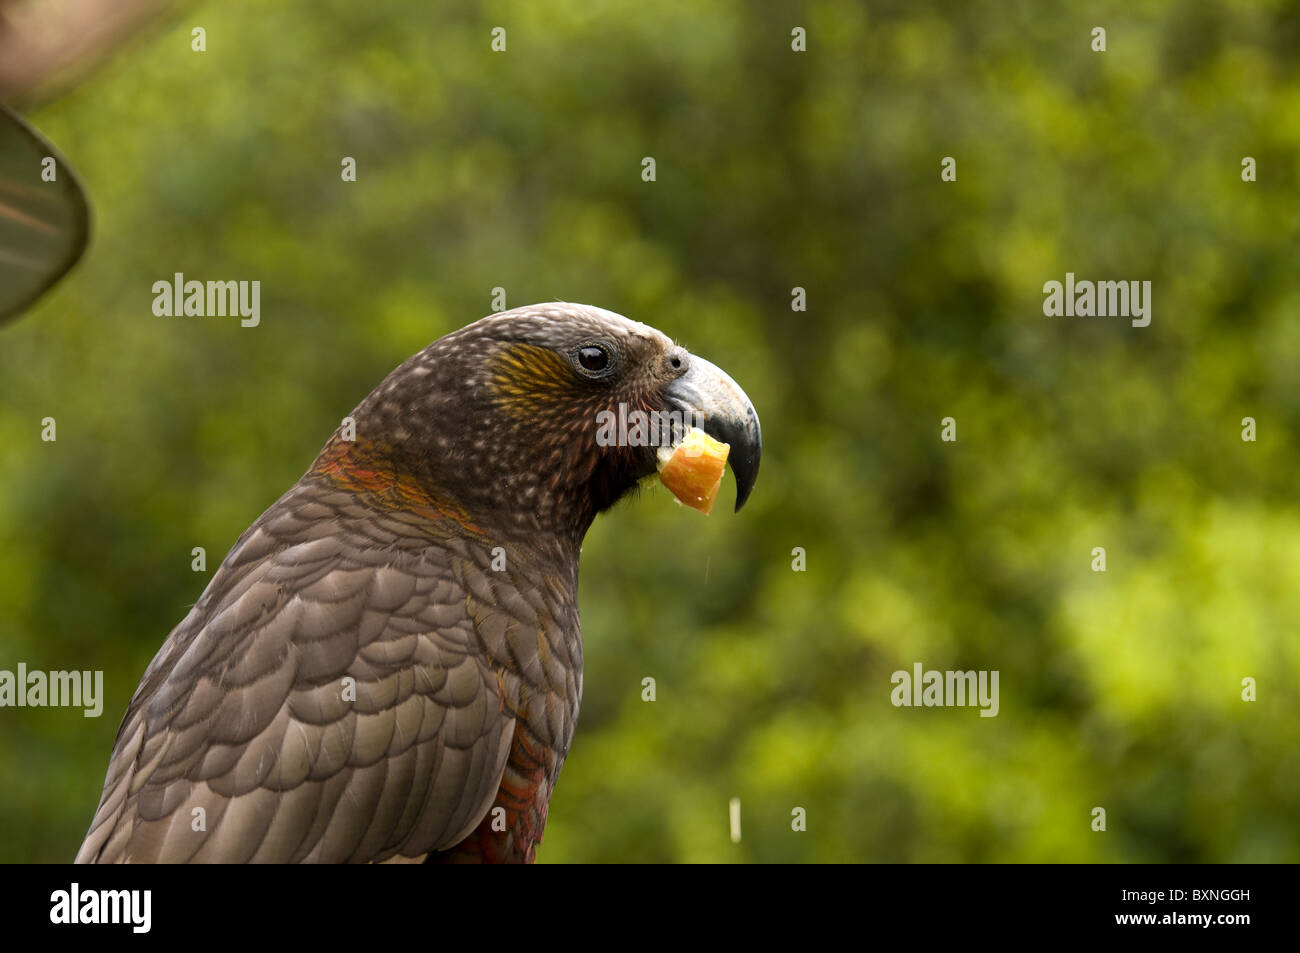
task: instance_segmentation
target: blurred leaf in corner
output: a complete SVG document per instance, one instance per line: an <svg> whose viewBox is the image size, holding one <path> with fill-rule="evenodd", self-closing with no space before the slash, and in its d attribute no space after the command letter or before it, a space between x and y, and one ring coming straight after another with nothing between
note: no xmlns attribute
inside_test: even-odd
<svg viewBox="0 0 1300 953"><path fill-rule="evenodd" d="M0 105L0 323L13 318L61 278L80 259L89 237L89 204L74 173L55 148L20 117Z"/></svg>
<svg viewBox="0 0 1300 953"><path fill-rule="evenodd" d="M73 171L53 145L17 114L0 104L0 324L12 319L69 271L85 251L89 233L89 202ZM86 76L126 40L175 4L169 0L41 0L0 0L0 102L33 103L51 98Z"/></svg>

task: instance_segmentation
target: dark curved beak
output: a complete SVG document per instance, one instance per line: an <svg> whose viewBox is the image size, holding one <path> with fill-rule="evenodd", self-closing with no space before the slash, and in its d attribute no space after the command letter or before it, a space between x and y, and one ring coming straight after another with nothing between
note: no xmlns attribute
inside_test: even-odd
<svg viewBox="0 0 1300 953"><path fill-rule="evenodd" d="M739 511L748 498L756 482L762 451L761 427L755 408L739 385L721 369L704 359L691 354L689 371L671 383L664 392L669 404L689 418L693 417L708 435L731 446L728 461L736 480L737 491L735 510Z"/></svg>

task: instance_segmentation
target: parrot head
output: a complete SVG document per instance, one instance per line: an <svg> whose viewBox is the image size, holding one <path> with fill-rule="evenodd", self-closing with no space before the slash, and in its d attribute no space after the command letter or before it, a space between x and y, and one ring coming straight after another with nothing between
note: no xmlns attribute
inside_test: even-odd
<svg viewBox="0 0 1300 953"><path fill-rule="evenodd" d="M754 487L761 455L761 429L756 411L740 386L714 364L692 354L656 329L601 308L550 302L487 316L434 342L395 369L351 414L355 432L350 442L340 427L316 463L330 472L353 480L361 473L396 500L423 494L445 512L492 515L493 530L548 531L581 538L594 518L656 471L658 447L675 445L692 425L730 445L738 511ZM389 478L405 488L394 495Z"/></svg>

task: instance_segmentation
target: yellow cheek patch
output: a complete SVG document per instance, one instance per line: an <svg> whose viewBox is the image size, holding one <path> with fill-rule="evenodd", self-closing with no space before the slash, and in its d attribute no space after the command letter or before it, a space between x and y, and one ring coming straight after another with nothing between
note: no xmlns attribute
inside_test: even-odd
<svg viewBox="0 0 1300 953"><path fill-rule="evenodd" d="M498 404L508 409L535 413L538 409L572 398L574 389L573 373L564 357L549 348L515 342L503 348L494 356L490 386Z"/></svg>

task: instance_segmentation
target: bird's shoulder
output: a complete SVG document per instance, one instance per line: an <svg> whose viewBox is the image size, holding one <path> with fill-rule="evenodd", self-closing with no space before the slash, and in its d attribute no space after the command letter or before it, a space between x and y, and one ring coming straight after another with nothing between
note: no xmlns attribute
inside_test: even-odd
<svg viewBox="0 0 1300 953"><path fill-rule="evenodd" d="M519 554L511 567L512 547L406 514L361 511L355 498L307 484L289 491L240 537L189 614L171 633L140 682L119 732L101 805L87 842L103 853L136 859L315 860L380 859L449 847L477 824L495 796L518 720L564 751L572 734L581 675L575 598L566 570L526 571L531 555ZM195 837L185 825L195 806L204 808L211 832ZM303 797L312 802L292 815L302 829L275 819L282 805Z"/></svg>

